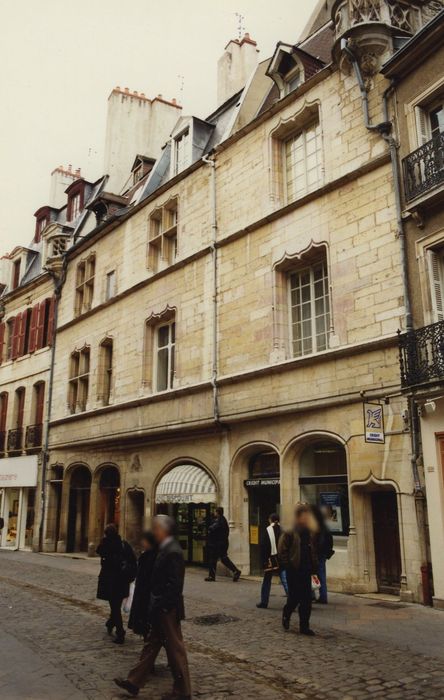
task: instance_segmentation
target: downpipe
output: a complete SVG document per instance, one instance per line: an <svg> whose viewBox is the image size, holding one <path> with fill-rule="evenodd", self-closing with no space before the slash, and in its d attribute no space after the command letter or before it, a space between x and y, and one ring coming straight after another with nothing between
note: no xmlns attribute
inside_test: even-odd
<svg viewBox="0 0 444 700"><path fill-rule="evenodd" d="M66 280L67 264L67 259L63 255L63 262L60 277L57 277L53 271L47 270L53 279L55 303L52 341L51 350L50 369L47 398L47 404L46 417L44 425L44 435L42 453L41 494L38 551L43 551L44 526L46 514L47 495L46 482L49 458L49 426L51 418L55 365L55 359L57 332L59 304L63 286Z"/></svg>
<svg viewBox="0 0 444 700"><path fill-rule="evenodd" d="M218 390L217 382L218 378L218 253L216 244L218 231L217 209L216 170L216 163L214 157L210 157L206 155L202 157L202 161L211 168L211 227L212 231L211 242L213 289L212 300L213 305L212 324L213 335L212 350L212 376L211 380L213 393L213 417L216 424L220 424L220 416Z"/></svg>

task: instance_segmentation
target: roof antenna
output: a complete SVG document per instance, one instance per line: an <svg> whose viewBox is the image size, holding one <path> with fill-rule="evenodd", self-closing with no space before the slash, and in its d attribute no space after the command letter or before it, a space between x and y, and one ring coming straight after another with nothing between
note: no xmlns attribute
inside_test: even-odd
<svg viewBox="0 0 444 700"><path fill-rule="evenodd" d="M241 40L245 33L245 16L237 12L233 14L237 17L238 25L238 39Z"/></svg>
<svg viewBox="0 0 444 700"><path fill-rule="evenodd" d="M182 75L176 75L179 80L179 104L183 106L183 102L184 84L184 76Z"/></svg>

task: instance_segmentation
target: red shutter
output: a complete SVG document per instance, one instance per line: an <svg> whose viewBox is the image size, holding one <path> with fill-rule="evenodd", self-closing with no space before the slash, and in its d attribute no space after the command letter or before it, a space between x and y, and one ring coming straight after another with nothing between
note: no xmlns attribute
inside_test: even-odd
<svg viewBox="0 0 444 700"><path fill-rule="evenodd" d="M8 401L8 392L3 392L0 396L0 432L5 432L6 430L7 417Z"/></svg>
<svg viewBox="0 0 444 700"><path fill-rule="evenodd" d="M48 346L51 346L53 342L54 328L56 299L54 295L49 302L49 306L47 328L47 332L46 336L47 340L46 342Z"/></svg>
<svg viewBox="0 0 444 700"><path fill-rule="evenodd" d="M31 316L29 338L28 346L28 350L31 354L36 349L37 339L37 331L39 312L39 304L36 304L32 309Z"/></svg>
<svg viewBox="0 0 444 700"><path fill-rule="evenodd" d="M0 323L0 365L3 361L4 355L4 347L5 335L6 325L4 322Z"/></svg>
<svg viewBox="0 0 444 700"><path fill-rule="evenodd" d="M27 312L25 311L19 315L20 317L18 325L18 357L23 356L25 352L25 342L26 330Z"/></svg>
<svg viewBox="0 0 444 700"><path fill-rule="evenodd" d="M35 420L35 424L39 425L43 423L44 405L45 384L46 383L42 382L36 385L36 395Z"/></svg>
<svg viewBox="0 0 444 700"><path fill-rule="evenodd" d="M46 300L43 300L38 306L39 309L38 314L37 326L36 331L36 341L35 348L36 350L44 347L44 340L46 309Z"/></svg>
<svg viewBox="0 0 444 700"><path fill-rule="evenodd" d="M12 340L11 349L11 359L14 360L18 357L19 345L19 333L21 322L21 314L18 314L14 319Z"/></svg>

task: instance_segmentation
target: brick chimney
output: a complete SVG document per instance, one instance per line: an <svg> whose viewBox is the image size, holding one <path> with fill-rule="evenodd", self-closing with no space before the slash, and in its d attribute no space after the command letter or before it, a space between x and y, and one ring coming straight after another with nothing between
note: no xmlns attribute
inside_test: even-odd
<svg viewBox="0 0 444 700"><path fill-rule="evenodd" d="M218 107L242 88L244 87L250 77L256 69L258 62L258 53L257 44L247 32L242 39L231 40L227 45L224 53L218 61L218 80L217 91Z"/></svg>

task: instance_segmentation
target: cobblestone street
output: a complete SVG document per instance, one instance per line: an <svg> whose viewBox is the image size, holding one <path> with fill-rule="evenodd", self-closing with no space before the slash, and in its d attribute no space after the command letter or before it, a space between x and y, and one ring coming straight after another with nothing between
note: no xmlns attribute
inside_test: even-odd
<svg viewBox="0 0 444 700"><path fill-rule="evenodd" d="M184 624L196 697L217 700L234 697L252 698L351 699L380 698L442 698L444 694L444 618L440 612L420 607L334 594L328 607L315 607L312 626L318 634L314 639L301 638L294 630L285 634L280 627L280 611L283 601L281 587L274 587L270 610L255 610L258 582L242 581L236 585L222 578L215 584L204 584L201 571L192 570L187 573L187 620ZM111 679L129 669L137 657L141 642L130 633L123 647L113 646L104 631L105 608L95 597L98 561L20 553L1 553L0 558L0 630L2 641L0 660L0 697L6 700L73 700L106 698L112 700L125 697L124 693L114 690ZM141 694L142 698L157 698L171 685L165 657L161 655L155 677ZM218 613L234 619L223 624L208 626L200 624L197 618Z"/></svg>

